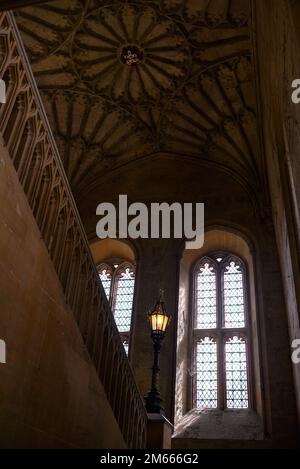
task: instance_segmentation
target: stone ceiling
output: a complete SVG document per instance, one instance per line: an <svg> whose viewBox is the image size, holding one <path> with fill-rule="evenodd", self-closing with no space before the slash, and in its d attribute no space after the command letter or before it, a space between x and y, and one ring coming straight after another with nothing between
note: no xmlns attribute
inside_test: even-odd
<svg viewBox="0 0 300 469"><path fill-rule="evenodd" d="M192 158L224 168L242 179L258 184L260 170L258 152L254 86L252 74L248 0L149 0L142 1L60 0L19 10L16 14L17 21L75 197L90 186L103 174L126 163L138 160L153 153L163 152Z"/></svg>

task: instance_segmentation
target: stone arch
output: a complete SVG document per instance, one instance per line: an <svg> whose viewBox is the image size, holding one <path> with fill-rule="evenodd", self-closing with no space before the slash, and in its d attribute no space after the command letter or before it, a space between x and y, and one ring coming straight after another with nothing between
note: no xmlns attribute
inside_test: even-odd
<svg viewBox="0 0 300 469"><path fill-rule="evenodd" d="M253 256L253 244L244 234L227 227L214 225L206 228L204 246L199 250L183 250L180 265L178 307L177 354L175 400L175 436L184 435L188 426L193 427L194 437L197 438L198 425L201 418L200 413L191 408L191 402L189 398L191 373L189 357L191 344L191 320L193 271L200 259L213 252L225 251L243 260L248 269L248 282L249 310L252 345L252 358L250 365L253 371L252 385L254 400L253 423L258 433L261 432L263 417L262 375L261 370L258 307L256 299L257 294L255 280L255 260ZM214 429L210 427L209 432L213 433Z"/></svg>

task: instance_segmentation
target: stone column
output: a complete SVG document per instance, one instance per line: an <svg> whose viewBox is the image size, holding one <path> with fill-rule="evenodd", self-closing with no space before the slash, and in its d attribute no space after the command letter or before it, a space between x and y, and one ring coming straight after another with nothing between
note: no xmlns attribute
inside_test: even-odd
<svg viewBox="0 0 300 469"><path fill-rule="evenodd" d="M178 253L180 249L181 240L165 239L153 240L149 239L140 241L140 258L138 263L137 282L137 295L135 301L135 311L134 315L130 358L138 385L143 396L149 391L151 383L151 369L153 362L153 345L150 335L150 327L148 322L147 313L155 304L158 298L160 289L164 289L164 296L167 309L173 316L162 345L160 360L159 386L167 419L173 421L174 395L176 359L177 306L179 262Z"/></svg>

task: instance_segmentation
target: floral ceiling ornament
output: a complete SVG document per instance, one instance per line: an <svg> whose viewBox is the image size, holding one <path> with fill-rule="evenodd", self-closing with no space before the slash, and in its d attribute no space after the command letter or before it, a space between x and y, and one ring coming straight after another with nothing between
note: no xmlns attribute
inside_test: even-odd
<svg viewBox="0 0 300 469"><path fill-rule="evenodd" d="M128 4L116 7L110 6L101 8L90 13L84 20L74 36L72 55L76 72L88 88L94 89L98 93L109 93L115 101L121 99L137 101L143 96L153 99L166 92L173 89L177 81L184 78L187 72L189 60L189 51L186 39L175 23L162 15L159 19L156 11L149 7L136 8Z"/></svg>
<svg viewBox="0 0 300 469"><path fill-rule="evenodd" d="M129 45L122 48L120 56L122 62L129 66L135 66L139 64L140 64L143 59L143 53L137 46L131 45Z"/></svg>

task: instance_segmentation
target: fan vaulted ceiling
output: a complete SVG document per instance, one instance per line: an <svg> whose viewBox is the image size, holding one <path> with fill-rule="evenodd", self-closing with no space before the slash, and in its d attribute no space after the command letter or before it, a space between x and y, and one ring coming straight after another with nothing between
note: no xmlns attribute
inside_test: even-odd
<svg viewBox="0 0 300 469"><path fill-rule="evenodd" d="M105 172L131 161L137 161L145 155L161 152L201 159L223 167L245 179L258 181L259 169L254 87L252 74L248 0L159 0L143 1L59 0L17 11L17 20L70 183L75 196Z"/></svg>

